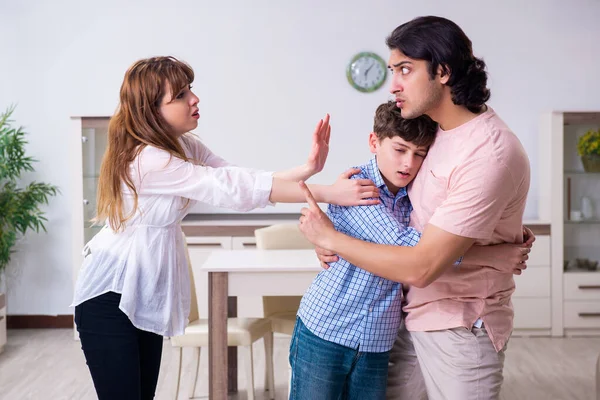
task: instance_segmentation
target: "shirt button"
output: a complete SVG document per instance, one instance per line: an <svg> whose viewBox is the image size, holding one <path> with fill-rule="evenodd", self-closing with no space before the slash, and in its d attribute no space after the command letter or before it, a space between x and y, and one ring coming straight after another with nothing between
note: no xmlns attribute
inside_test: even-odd
<svg viewBox="0 0 600 400"><path fill-rule="evenodd" d="M373 310L372 306L370 309L369 307L369 309L370 314Z"/></svg>
<svg viewBox="0 0 600 400"><path fill-rule="evenodd" d="M379 286L382 286L383 283L381 279L379 282Z"/></svg>

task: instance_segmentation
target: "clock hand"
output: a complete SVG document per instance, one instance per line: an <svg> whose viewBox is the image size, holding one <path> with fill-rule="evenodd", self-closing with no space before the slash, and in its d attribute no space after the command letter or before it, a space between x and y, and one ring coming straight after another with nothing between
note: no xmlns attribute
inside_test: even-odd
<svg viewBox="0 0 600 400"><path fill-rule="evenodd" d="M372 64L365 70L364 75L366 77L369 71L374 65L374 63L370 63Z"/></svg>

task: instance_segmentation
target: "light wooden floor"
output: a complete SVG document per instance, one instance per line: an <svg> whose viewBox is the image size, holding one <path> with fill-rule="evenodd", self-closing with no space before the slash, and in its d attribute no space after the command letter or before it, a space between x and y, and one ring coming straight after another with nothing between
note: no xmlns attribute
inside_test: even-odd
<svg viewBox="0 0 600 400"><path fill-rule="evenodd" d="M79 342L73 341L72 330L11 330L8 334L8 343L0 357L0 400L57 399L91 400L96 398ZM561 339L539 338L511 338L507 352L502 400L593 400L595 391L594 381L595 361L600 349L600 338L575 338ZM161 370L156 399L163 400L174 399L175 375L177 359L175 350L165 341ZM276 399L286 399L286 390L288 339L280 337L275 339ZM262 341L255 345L255 380L257 388L257 399L267 399L263 387L264 355ZM208 385L206 372L207 354L202 353L201 374L196 397L207 399ZM246 399L245 378L241 372L239 381L240 392L230 399ZM183 378L180 399L187 399L189 372ZM191 351L184 351L184 370L190 371Z"/></svg>

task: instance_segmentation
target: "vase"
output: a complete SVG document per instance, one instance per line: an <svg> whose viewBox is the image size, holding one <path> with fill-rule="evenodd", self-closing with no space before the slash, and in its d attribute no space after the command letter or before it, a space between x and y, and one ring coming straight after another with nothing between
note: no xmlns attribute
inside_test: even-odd
<svg viewBox="0 0 600 400"><path fill-rule="evenodd" d="M592 155L585 155L581 156L581 158L585 172L598 173L600 173L600 155L596 155L594 154Z"/></svg>
<svg viewBox="0 0 600 400"><path fill-rule="evenodd" d="M583 196L581 200L581 212L583 219L592 219L594 215L593 207L593 203L591 198L586 196Z"/></svg>

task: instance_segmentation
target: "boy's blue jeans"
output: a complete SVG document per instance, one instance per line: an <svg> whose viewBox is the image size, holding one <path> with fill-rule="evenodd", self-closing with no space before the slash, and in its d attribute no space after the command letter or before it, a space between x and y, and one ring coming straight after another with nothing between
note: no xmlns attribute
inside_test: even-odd
<svg viewBox="0 0 600 400"><path fill-rule="evenodd" d="M297 318L291 342L289 359L292 370L290 400L336 400L341 399L364 400L376 400L385 399L389 356L389 352L379 353L373 353L363 352L321 339L315 335Z"/></svg>

